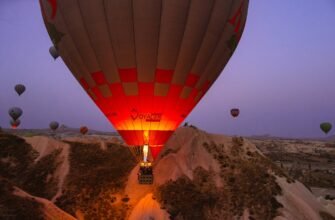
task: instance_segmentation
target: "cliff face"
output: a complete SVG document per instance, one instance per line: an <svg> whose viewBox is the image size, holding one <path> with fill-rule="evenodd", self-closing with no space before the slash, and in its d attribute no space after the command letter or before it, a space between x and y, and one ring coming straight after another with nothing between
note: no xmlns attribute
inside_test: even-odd
<svg viewBox="0 0 335 220"><path fill-rule="evenodd" d="M249 141L243 138L209 134L194 127L184 127L178 129L170 139L154 166L154 185L138 185L137 180L138 167L132 155L126 147L111 139L87 138L83 137L63 140L57 140L47 137L32 137L23 139L15 136L4 134L0 134L0 183L7 185L6 199L0 199L0 213L16 207L15 211L27 216L34 211L42 216L65 216L69 219L75 217L79 219L195 219L305 219L334 219L328 211L333 209L330 203L320 203L304 185L288 176L265 156ZM36 202L29 205L30 209L20 209L8 201L14 201L13 197Z"/></svg>
<svg viewBox="0 0 335 220"><path fill-rule="evenodd" d="M45 136L37 136L24 138L2 133L0 137L0 183L10 186L5 194L0 194L0 216L9 210L13 213L20 214L18 219L35 219L30 217L31 213L39 213L40 219L60 219L50 214L49 208L51 203L55 208L68 213L71 218L99 219L103 217L107 219L125 219L130 208L127 203L129 199L124 193L124 189L129 173L135 167L136 162L127 148L117 143L107 141L103 145L95 139L78 142L84 138L79 138L71 141L67 140L58 140ZM11 205L13 201L33 201L35 203L27 202L30 208L22 208L18 203Z"/></svg>
<svg viewBox="0 0 335 220"><path fill-rule="evenodd" d="M326 210L305 186L289 177L279 168L267 158L249 141L243 138L209 134L194 127L178 129L174 136L170 139L155 168L156 195L164 208L174 217L186 219L274 219L322 219L319 212L325 212Z"/></svg>

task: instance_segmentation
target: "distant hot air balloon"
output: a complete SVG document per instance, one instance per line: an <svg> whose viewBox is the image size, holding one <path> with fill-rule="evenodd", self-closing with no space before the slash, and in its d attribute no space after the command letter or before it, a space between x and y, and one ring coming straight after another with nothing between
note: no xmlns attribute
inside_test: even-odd
<svg viewBox="0 0 335 220"><path fill-rule="evenodd" d="M233 108L233 110L232 108L230 112L232 116L233 117L235 118L236 116L237 118L240 112L238 108Z"/></svg>
<svg viewBox="0 0 335 220"><path fill-rule="evenodd" d="M88 132L88 128L86 126L82 126L81 128L80 126L80 133L84 135Z"/></svg>
<svg viewBox="0 0 335 220"><path fill-rule="evenodd" d="M320 127L322 131L326 134L332 129L332 124L328 122L324 122L320 124Z"/></svg>
<svg viewBox="0 0 335 220"><path fill-rule="evenodd" d="M55 121L51 121L53 122L50 122L49 126L51 130L55 131L56 130L58 129L59 125L59 123Z"/></svg>
<svg viewBox="0 0 335 220"><path fill-rule="evenodd" d="M151 155L155 158L174 131L201 99L215 81L229 60L236 48L242 35L246 20L249 0L150 0L144 1L136 0L98 1L40 0L41 9L46 28L53 43L64 62L84 89L117 130L129 146L148 146L151 151Z"/></svg>
<svg viewBox="0 0 335 220"><path fill-rule="evenodd" d="M11 108L10 108L8 112L11 117L13 120L17 120L22 114L23 113L21 109L22 108L17 107L13 107Z"/></svg>
<svg viewBox="0 0 335 220"><path fill-rule="evenodd" d="M19 96L24 93L26 89L24 85L22 84L17 84L17 86L16 84L14 88L15 90Z"/></svg>
<svg viewBox="0 0 335 220"><path fill-rule="evenodd" d="M15 120L11 119L10 122L11 127L14 129L15 129L20 125L21 121L19 119Z"/></svg>
<svg viewBox="0 0 335 220"><path fill-rule="evenodd" d="M58 52L56 48L57 47L52 46L49 48L49 52L52 57L56 60L59 56Z"/></svg>

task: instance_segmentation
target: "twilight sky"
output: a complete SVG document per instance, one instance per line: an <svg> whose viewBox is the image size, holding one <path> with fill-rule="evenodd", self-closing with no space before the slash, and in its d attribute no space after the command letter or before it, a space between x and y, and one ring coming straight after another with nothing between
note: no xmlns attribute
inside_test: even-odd
<svg viewBox="0 0 335 220"><path fill-rule="evenodd" d="M267 134L294 137L323 137L318 124L323 121L329 121L335 125L335 0L250 0L248 20L244 34L234 55L217 81L186 120L207 131L226 134L255 135ZM0 0L0 126L7 127L9 122L8 109L13 106L20 106L25 111L21 118L22 128L46 128L52 119L72 127L86 125L90 128L108 131L115 130L73 77L61 59L54 61L48 51L51 43L44 26L37 0ZM18 83L26 84L27 90L20 98L14 91L13 86ZM229 111L233 106L241 109L239 119L231 119ZM334 134L335 128L329 133Z"/></svg>

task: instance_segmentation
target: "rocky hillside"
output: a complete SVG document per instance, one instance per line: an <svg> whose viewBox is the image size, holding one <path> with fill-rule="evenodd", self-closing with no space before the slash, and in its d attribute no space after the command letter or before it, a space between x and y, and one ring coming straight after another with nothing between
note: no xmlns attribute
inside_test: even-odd
<svg viewBox="0 0 335 220"><path fill-rule="evenodd" d="M326 219L333 219L327 212L335 206L323 207L306 187L299 182L294 180L268 159L249 141L243 138L209 134L194 127L179 129L170 140L155 168L156 188L157 197L162 205L170 214L178 219L182 218L189 219L307 219Z"/></svg>
<svg viewBox="0 0 335 220"><path fill-rule="evenodd" d="M261 153L255 145L243 138L209 134L194 127L184 127L177 130L154 165L154 185L138 185L137 180L138 167L130 151L116 139L96 136L83 136L59 139L37 136L23 138L8 134L0 133L0 180L2 192L0 196L0 216L10 213L15 213L15 219L28 219L32 216L38 216L42 219L53 219L49 216L62 216L62 219L177 219L311 219L334 219L335 203L329 200L318 201L304 185L295 180ZM26 205L18 206L21 202Z"/></svg>
<svg viewBox="0 0 335 220"><path fill-rule="evenodd" d="M312 190L316 188L320 188L327 189L328 195L330 197L335 197L335 193L330 193L333 189L335 192L335 142L331 141L301 140L279 139L252 139L251 141L268 157L279 165L287 174L309 186Z"/></svg>

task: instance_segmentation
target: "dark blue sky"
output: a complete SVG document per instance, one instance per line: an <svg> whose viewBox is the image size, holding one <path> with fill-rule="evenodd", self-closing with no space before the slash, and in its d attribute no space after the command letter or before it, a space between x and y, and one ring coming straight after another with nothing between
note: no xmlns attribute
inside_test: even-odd
<svg viewBox="0 0 335 220"><path fill-rule="evenodd" d="M247 135L260 134L269 134L281 136L302 137L322 136L319 126L320 121L329 121L335 124L335 0L250 0L248 20L244 34L237 50L222 74L207 94L186 120L205 130L218 133ZM114 129L72 76L62 60L53 61L48 52L51 42L43 24L37 0L0 0L0 126L8 127L9 117L7 113L9 106L19 106L25 111L21 119L23 128L46 128L52 119L73 127L85 125L91 128L110 131ZM24 83L27 88L27 92L19 98L12 88L17 83ZM242 112L237 120L230 117L229 111L233 107L239 107Z"/></svg>

